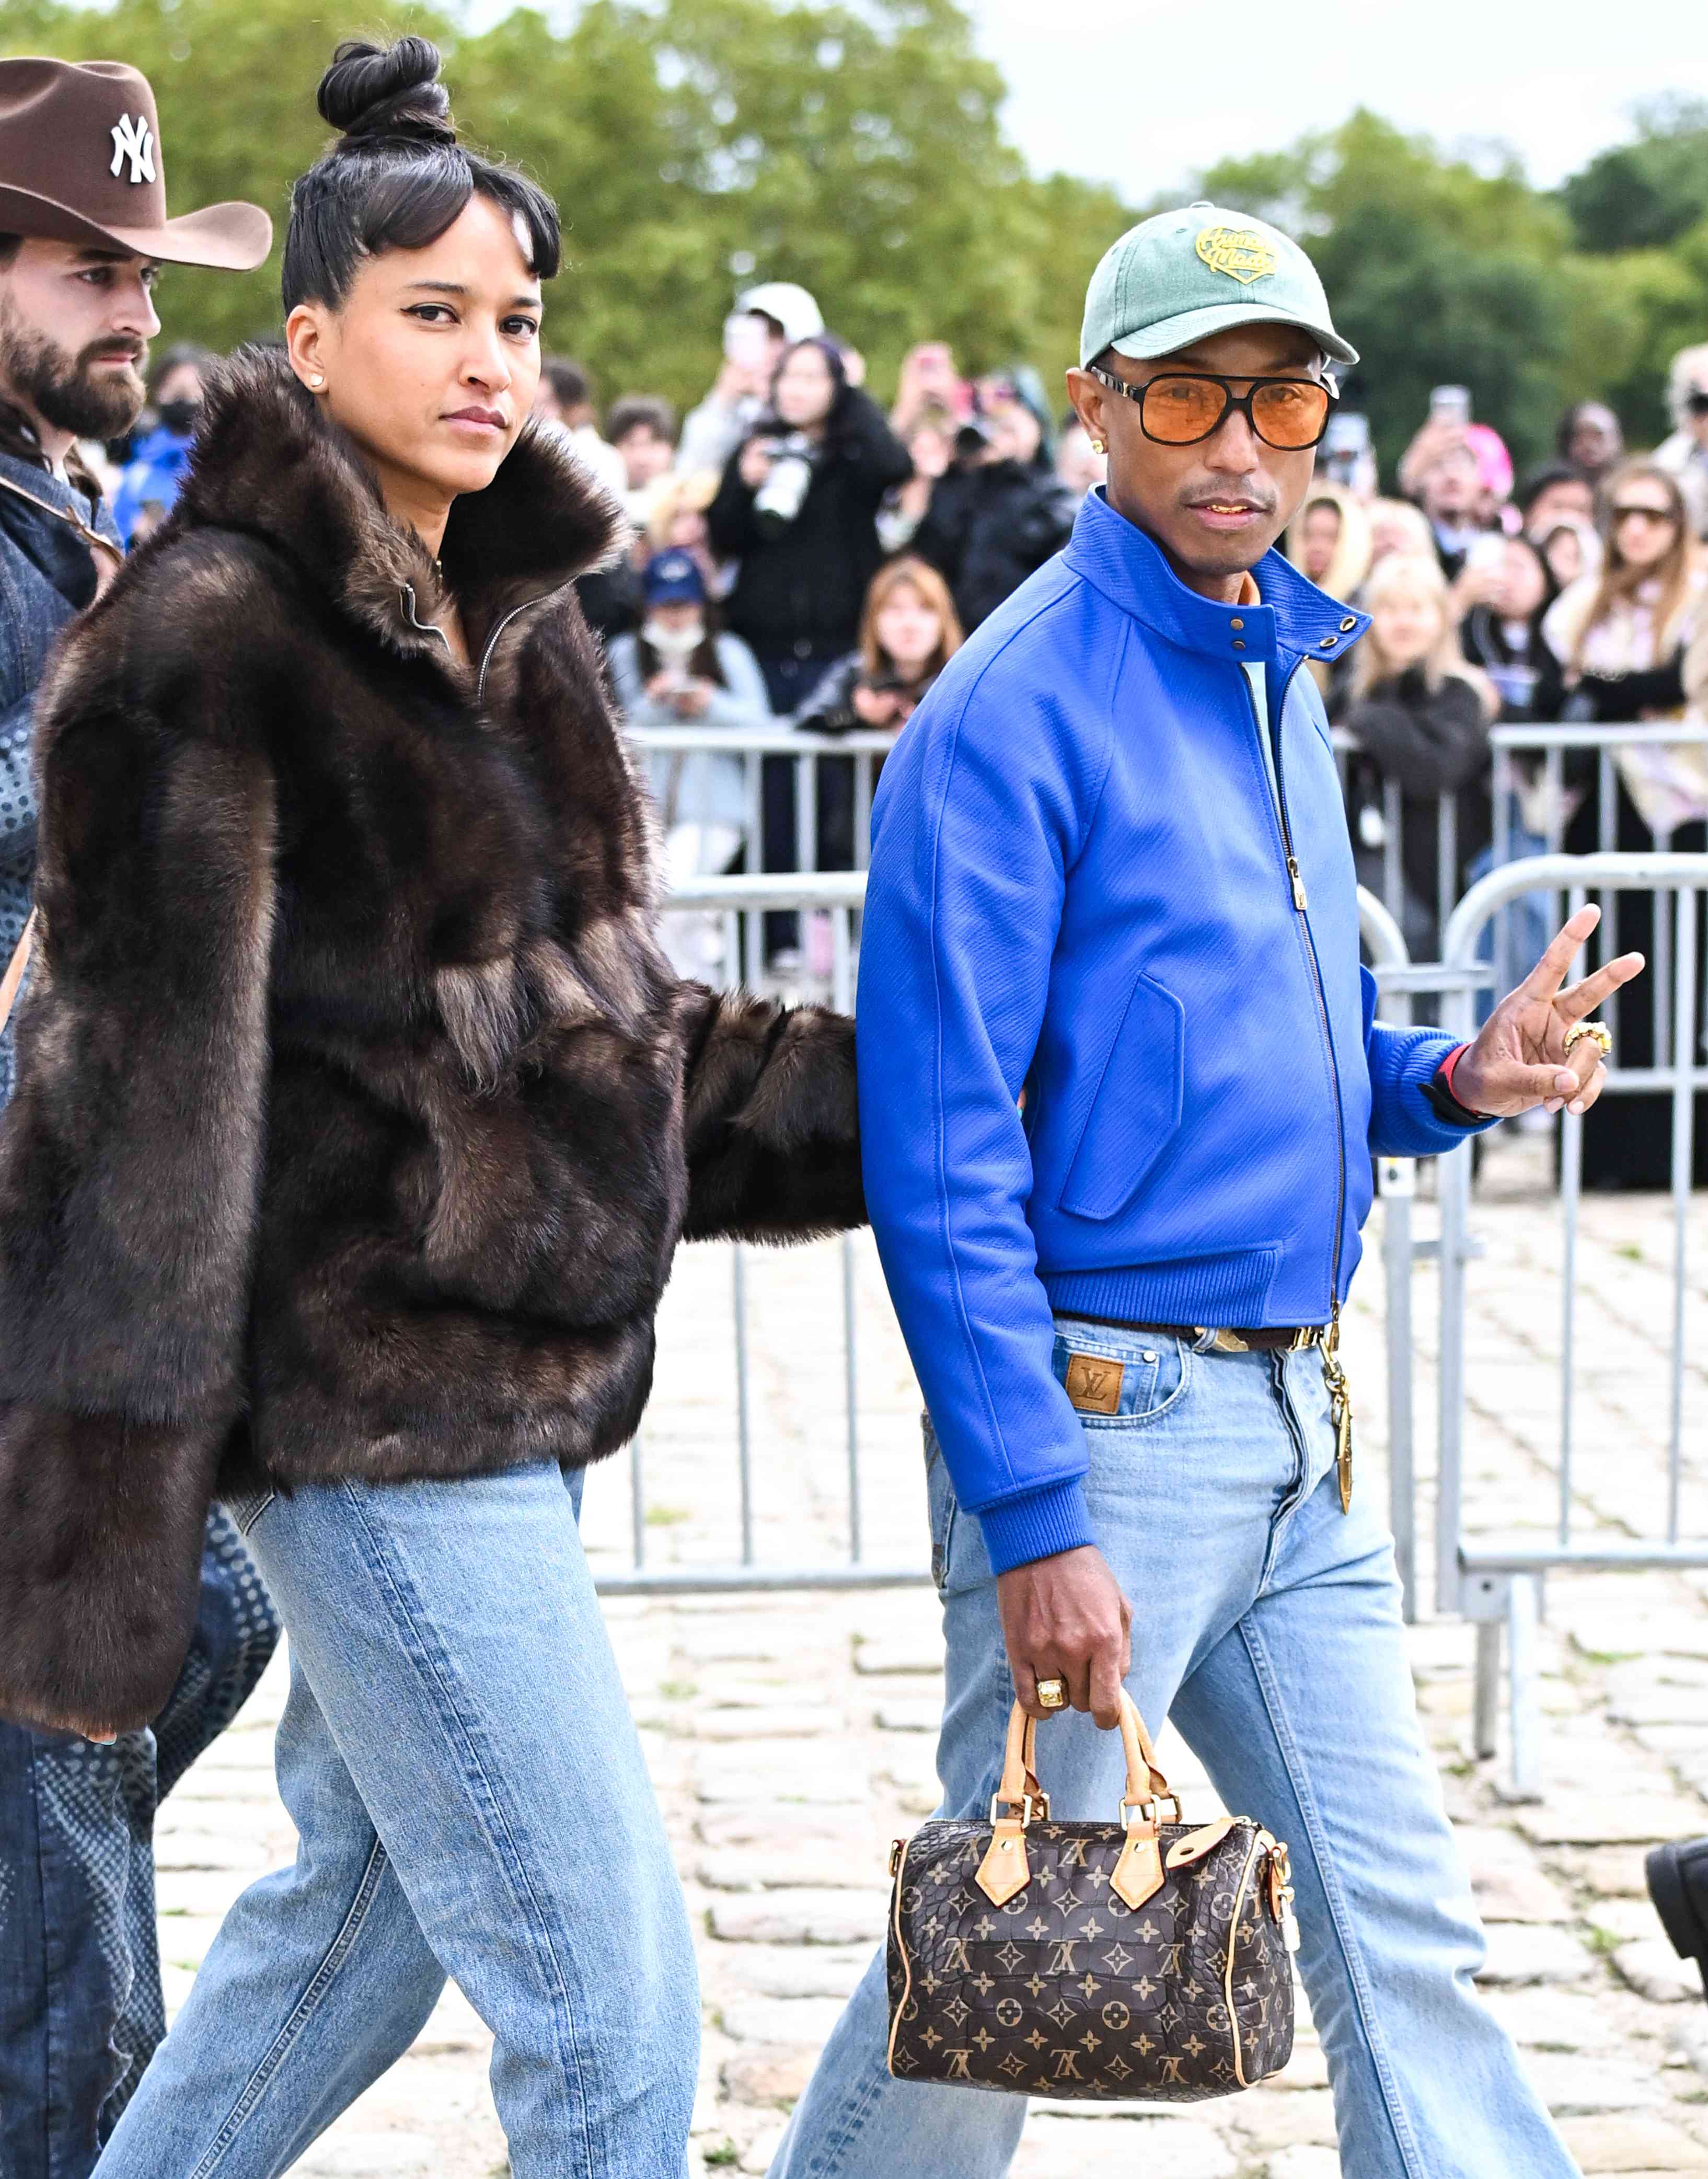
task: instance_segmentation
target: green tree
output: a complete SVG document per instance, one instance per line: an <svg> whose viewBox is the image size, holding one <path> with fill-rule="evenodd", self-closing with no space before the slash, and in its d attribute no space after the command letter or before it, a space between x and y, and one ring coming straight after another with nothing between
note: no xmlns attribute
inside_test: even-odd
<svg viewBox="0 0 1708 2179"><path fill-rule="evenodd" d="M264 266L246 276L173 267L164 271L158 294L165 339L196 338L220 350L277 325L279 258L291 181L316 156L328 134L314 108L313 91L340 31L294 0L125 0L101 10L28 0L32 20L20 25L16 0L7 0L3 35L6 51L49 51L69 59L124 58L146 74L156 94L169 206L178 209L237 197L261 204L275 222L275 249ZM388 32L409 26L441 36L443 19L418 8L387 7L382 0L363 19Z"/></svg>
<svg viewBox="0 0 1708 2179"><path fill-rule="evenodd" d="M761 277L798 280L818 295L835 327L865 349L876 383L887 385L908 346L926 336L947 338L972 368L1038 354L1059 370L1067 331L1050 241L1020 162L997 124L1002 80L973 51L969 20L953 0L875 0L863 7L774 4L774 0L591 0L568 31L555 36L539 16L521 12L457 48L448 71L463 122L537 172L565 211L570 277L550 306L551 338L590 357L610 392L636 383L692 399L717 368L721 325L739 287Z"/></svg>
<svg viewBox="0 0 1708 2179"><path fill-rule="evenodd" d="M1602 151L1562 185L1559 193L1583 250L1606 254L1664 248L1680 239L1708 214L1708 102L1670 94L1638 107L1636 141Z"/></svg>
<svg viewBox="0 0 1708 2179"><path fill-rule="evenodd" d="M887 390L908 346L925 337L948 338L969 369L1028 360L1055 386L1073 351L1085 277L1129 215L1112 191L1062 177L1034 181L1000 129L1001 77L975 52L969 18L956 0L871 0L844 6L783 0L589 0L566 29L523 7L476 36L453 13L382 3L347 14L291 0L122 0L99 10L47 0L9 0L0 46L84 58L124 54L156 87L171 196L180 206L244 196L268 208L283 234L290 184L326 141L311 92L338 36L418 28L439 41L464 138L518 162L548 187L564 216L565 273L548 297L548 341L586 360L607 396L639 386L691 401L717 369L722 323L739 288L759 277L795 278L814 289L837 328L867 351L875 385ZM277 325L277 252L250 277L170 271L161 299L169 334L223 347Z"/></svg>
<svg viewBox="0 0 1708 2179"><path fill-rule="evenodd" d="M722 323L739 288L758 278L795 278L815 290L835 328L864 349L881 395L914 341L947 337L969 370L1030 362L1054 394L1074 353L1085 284L1100 252L1138 214L1112 189L1062 174L1031 176L1001 129L1002 80L977 54L965 0L585 0L568 20L520 6L476 34L460 0L329 6L313 0L6 0L0 50L131 58L156 85L171 197L180 206L240 196L264 204L283 233L291 183L324 145L312 88L339 37L418 27L439 41L464 138L520 162L551 190L564 217L564 273L547 295L547 342L587 361L607 398L641 387L690 402L717 369ZM1388 475L1439 381L1463 381L1523 464L1548 452L1559 411L1590 392L1613 401L1639 443L1665 430L1662 380L1672 351L1708 333L1708 106L1673 98L1639 108L1632 141L1602 152L1555 194L1535 191L1511 158L1456 156L1370 114L1209 170L1195 189L1299 233L1323 272L1338 320L1365 359L1346 392L1370 414ZM161 296L168 333L223 347L277 326L277 250L247 277L173 269Z"/></svg>
<svg viewBox="0 0 1708 2179"><path fill-rule="evenodd" d="M1439 382L1463 382L1472 387L1478 416L1499 429L1521 465L1546 452L1556 418L1573 390L1568 376L1573 288L1563 267L1571 235L1562 210L1533 190L1510 160L1487 172L1360 109L1333 132L1307 136L1289 150L1219 164L1201 178L1205 195L1269 218L1299 234L1324 277L1338 327L1360 351L1361 363L1345 384L1348 403L1370 414L1382 471L1390 475Z"/></svg>

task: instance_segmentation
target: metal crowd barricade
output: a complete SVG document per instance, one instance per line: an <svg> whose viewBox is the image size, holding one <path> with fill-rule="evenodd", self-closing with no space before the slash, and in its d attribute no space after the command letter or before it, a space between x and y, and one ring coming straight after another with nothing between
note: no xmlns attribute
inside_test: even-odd
<svg viewBox="0 0 1708 2179"><path fill-rule="evenodd" d="M629 1452L632 1564L628 1570L600 1573L596 1585L606 1594L672 1594L803 1589L859 1589L925 1585L931 1579L927 1567L873 1565L864 1559L854 1246L850 1236L840 1240L845 1422L847 1557L830 1564L766 1566L757 1562L755 1545L755 1475L754 1472L751 1349L746 1249L738 1242L730 1247L734 1331L733 1390L736 1405L739 1560L733 1565L649 1567L644 1427ZM762 926L766 911L792 909L829 915L832 926L832 968L824 997L843 1012L853 1009L859 913L866 885L863 872L801 876L792 875L706 879L673 888L667 908L713 914L725 919L724 963L745 965L750 974L727 974L726 982L758 990L765 985Z"/></svg>
<svg viewBox="0 0 1708 2179"><path fill-rule="evenodd" d="M1513 810L1519 799L1524 760L1540 758L1540 768L1534 780L1524 781L1546 853L1562 853L1565 829L1574 808L1566 778L1567 760L1573 753L1594 757L1598 815L1596 853L1617 849L1617 756L1646 748L1708 748L1708 725L1676 720L1654 722L1540 724L1494 727L1491 731L1491 864L1497 870L1513 859ZM1458 899L1458 854L1464 825L1458 793L1439 795L1427 820L1435 832L1436 855L1436 930L1444 935ZM1406 897L1403 862L1405 800L1397 782L1383 782L1381 900L1393 918L1403 925ZM1495 957L1501 990L1510 989L1532 965L1513 940L1513 919L1504 913L1497 919ZM1655 1007L1657 1049L1663 1042L1672 986L1665 943L1656 948ZM1361 744L1344 727L1336 727L1332 735L1344 794L1352 763L1361 753ZM1649 847L1656 853L1671 851L1671 836L1650 831Z"/></svg>
<svg viewBox="0 0 1708 2179"><path fill-rule="evenodd" d="M1574 808L1566 777L1567 760L1572 755L1594 757L1597 818L1595 853L1606 853L1617 850L1618 790L1617 758L1623 753L1650 748L1708 748L1708 726L1678 720L1642 723L1576 723L1501 727L1492 729L1493 866L1497 870L1512 860L1512 818L1519 793L1520 760L1540 756L1541 771L1533 782L1532 804L1547 853L1562 853L1567 826ZM1666 1049L1672 998L1671 931L1657 923L1649 995L1656 1052ZM1504 911L1496 918L1494 958L1501 969L1502 989L1510 989L1531 966L1514 941L1512 914ZM1672 852L1672 835L1650 829L1649 849L1656 854ZM1591 959L1599 964L1612 929L1606 925L1592 944Z"/></svg>
<svg viewBox="0 0 1708 2179"><path fill-rule="evenodd" d="M1435 1244L1414 1238L1415 1160L1385 1157L1378 1161L1378 1191L1381 1200L1390 1469L1390 1515L1406 1621L1416 1617L1416 1492L1414 1460L1412 1318L1412 1273L1414 1262L1435 1251ZM1403 935L1396 917L1370 892L1361 887L1359 895L1362 943L1381 990L1382 1018L1403 1028L1411 1022L1411 996L1407 974L1410 966Z"/></svg>
<svg viewBox="0 0 1708 2179"><path fill-rule="evenodd" d="M1403 859L1405 799L1398 782L1385 779L1382 785L1382 872L1379 902L1396 925L1403 927L1406 887ZM1436 911L1437 930L1444 930L1458 896L1459 795L1455 792L1437 796L1432 821L1436 839L1437 872ZM1331 734L1344 799L1352 760L1364 752L1359 739L1343 727L1334 727Z"/></svg>
<svg viewBox="0 0 1708 2179"><path fill-rule="evenodd" d="M762 770L766 758L789 758L795 767L796 863L799 872L811 873L817 870L819 760L824 756L851 760L854 772L854 843L855 869L865 870L870 859L871 803L877 766L895 745L896 733L867 728L837 734L802 732L780 720L774 727L740 733L691 726L632 730L629 738L640 753L670 756L706 754L740 759L744 771L745 815L743 827L750 867L755 864L763 832Z"/></svg>
<svg viewBox="0 0 1708 2179"><path fill-rule="evenodd" d="M628 1569L599 1573L596 1586L607 1594L649 1594L915 1586L930 1582L926 1567L871 1564L865 1560L854 1244L848 1235L840 1240L848 1556L841 1562L814 1565L762 1565L756 1556L751 1335L747 1252L741 1243L730 1244L733 1319L733 1391L735 1406L739 1557L733 1565L649 1566L645 1427L629 1447L629 1493L631 1563ZM782 909L827 914L833 924L828 987L811 993L848 1012L853 1008L865 874L709 878L673 888L667 908L717 914L725 921L724 962L748 965L749 976L731 972L725 980L761 990L765 981L761 926L766 912ZM1410 1161L1385 1161L1391 1430L1393 1448L1394 1523L1409 1585L1415 1548L1411 1463L1410 1273L1412 1260ZM1366 949L1387 978L1405 974L1405 944L1398 926L1373 895L1359 893L1360 919ZM1406 1330L1395 1338L1396 1316Z"/></svg>
<svg viewBox="0 0 1708 2179"><path fill-rule="evenodd" d="M1657 1042L1653 1067L1620 1068L1617 1046L1606 1095L1662 1090L1672 1095L1671 1192L1674 1237L1665 1537L1579 1540L1573 1474L1574 1336L1583 1120L1562 1115L1561 1185L1562 1232L1562 1409L1555 1539L1550 1543L1475 1540L1467 1535L1464 1483L1468 1232L1472 1150L1469 1143L1440 1161L1442 1231L1436 1608L1468 1617L1478 1625L1475 1740L1480 1754L1495 1753L1502 1624L1507 1629L1513 1793L1533 1798L1540 1786L1538 1670L1535 1638L1544 1578L1550 1569L1708 1567L1708 1533L1690 1539L1683 1532L1683 1426L1688 1217L1691 1190L1695 1093L1708 1087L1699 1014L1698 901L1708 890L1708 853L1608 854L1532 857L1493 870L1462 900L1448 925L1441 967L1414 972L1419 984L1436 977L1450 1028L1472 1034L1476 991L1492 974L1476 957L1484 930L1502 906L1531 892L1563 895L1571 912L1595 896L1635 891L1656 893L1656 930L1663 927L1662 900L1672 896L1667 1013L1671 1047Z"/></svg>

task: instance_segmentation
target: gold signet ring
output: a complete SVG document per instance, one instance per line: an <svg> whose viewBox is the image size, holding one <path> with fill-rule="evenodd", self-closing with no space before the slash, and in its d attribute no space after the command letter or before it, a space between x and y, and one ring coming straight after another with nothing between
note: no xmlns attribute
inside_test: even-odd
<svg viewBox="0 0 1708 2179"><path fill-rule="evenodd" d="M1064 1682L1061 1677L1053 1677L1041 1679L1037 1682L1037 1696L1040 1706L1047 1710L1058 1710L1067 1705L1068 1697Z"/></svg>
<svg viewBox="0 0 1708 2179"><path fill-rule="evenodd" d="M1604 1024L1599 1022L1586 1020L1578 1023L1567 1030L1563 1041L1563 1051L1568 1057L1577 1042L1586 1038L1594 1040L1604 1059L1610 1055L1612 1049L1612 1034Z"/></svg>

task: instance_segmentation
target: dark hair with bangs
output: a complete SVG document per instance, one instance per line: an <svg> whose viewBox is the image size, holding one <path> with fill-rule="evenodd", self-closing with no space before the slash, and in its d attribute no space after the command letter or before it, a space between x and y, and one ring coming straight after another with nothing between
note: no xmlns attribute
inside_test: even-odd
<svg viewBox="0 0 1708 2179"><path fill-rule="evenodd" d="M459 143L440 72L441 54L428 40L407 35L385 48L360 40L341 42L318 88L317 110L341 137L294 184L281 276L285 311L307 300L339 307L364 260L390 250L424 249L447 231L477 193L513 217L525 237L530 272L542 281L557 274L560 260L560 226L556 206L537 185L516 170L474 154Z"/></svg>

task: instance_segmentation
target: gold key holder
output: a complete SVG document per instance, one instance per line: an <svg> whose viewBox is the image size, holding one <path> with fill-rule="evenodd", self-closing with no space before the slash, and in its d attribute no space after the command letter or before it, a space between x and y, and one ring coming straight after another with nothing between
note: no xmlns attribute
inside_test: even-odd
<svg viewBox="0 0 1708 2179"><path fill-rule="evenodd" d="M1336 1464L1342 1512L1348 1512L1352 1496L1353 1408L1348 1379L1339 1359L1340 1310L1337 1300L1332 1306L1331 1321L1322 1344L1324 1379L1330 1396L1331 1413L1336 1435Z"/></svg>

